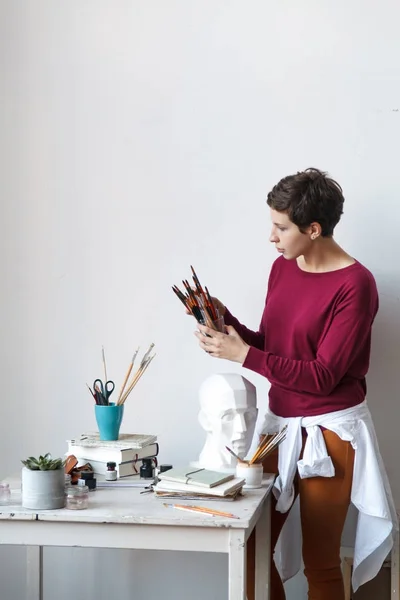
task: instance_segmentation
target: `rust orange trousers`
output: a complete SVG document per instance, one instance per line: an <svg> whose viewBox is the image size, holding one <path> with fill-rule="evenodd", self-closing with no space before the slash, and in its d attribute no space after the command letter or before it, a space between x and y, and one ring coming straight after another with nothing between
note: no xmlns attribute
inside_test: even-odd
<svg viewBox="0 0 400 600"><path fill-rule="evenodd" d="M304 479L297 477L295 482L296 494L299 494L303 543L303 552L304 572L308 582L308 600L344 600L344 594L340 556L341 537L350 501L354 459L354 451L350 443L342 440L333 432L324 429L323 433L327 449L335 468L335 476L331 478L319 477ZM254 600L255 546L254 532L248 541L247 554L247 600ZM272 553L288 513L283 514L275 510L275 500L272 496L271 517L271 545ZM271 558L271 593L270 600L285 600L285 594L283 585L273 560ZM277 473L278 454L276 451L264 461L264 473Z"/></svg>

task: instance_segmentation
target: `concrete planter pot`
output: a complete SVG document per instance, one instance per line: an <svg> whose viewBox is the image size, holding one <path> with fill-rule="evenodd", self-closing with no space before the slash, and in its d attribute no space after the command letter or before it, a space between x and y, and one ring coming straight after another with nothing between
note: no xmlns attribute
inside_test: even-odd
<svg viewBox="0 0 400 600"><path fill-rule="evenodd" d="M37 470L33 470L23 467L22 472L22 506L29 509L38 510L46 510L63 508L65 504L65 478L64 469L43 471Z"/></svg>

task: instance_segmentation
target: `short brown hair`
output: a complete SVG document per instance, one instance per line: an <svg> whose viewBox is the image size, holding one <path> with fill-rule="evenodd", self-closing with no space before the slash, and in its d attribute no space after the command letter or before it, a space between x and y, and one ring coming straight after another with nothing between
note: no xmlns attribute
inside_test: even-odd
<svg viewBox="0 0 400 600"><path fill-rule="evenodd" d="M310 168L294 175L286 176L277 183L269 193L267 197L267 204L274 210L287 213L291 221L298 226L302 232L313 222L319 223L321 227L321 235L325 237L331 237L335 228L343 212L344 199L341 186L324 172L314 168Z"/></svg>

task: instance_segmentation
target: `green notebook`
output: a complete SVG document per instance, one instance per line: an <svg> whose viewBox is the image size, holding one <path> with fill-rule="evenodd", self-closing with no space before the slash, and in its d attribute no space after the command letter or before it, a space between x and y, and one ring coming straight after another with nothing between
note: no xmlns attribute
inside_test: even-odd
<svg viewBox="0 0 400 600"><path fill-rule="evenodd" d="M165 481L171 481L210 488L215 487L234 478L234 474L213 471L201 468L197 468L188 466L190 467L187 467L174 468L158 475L158 479Z"/></svg>

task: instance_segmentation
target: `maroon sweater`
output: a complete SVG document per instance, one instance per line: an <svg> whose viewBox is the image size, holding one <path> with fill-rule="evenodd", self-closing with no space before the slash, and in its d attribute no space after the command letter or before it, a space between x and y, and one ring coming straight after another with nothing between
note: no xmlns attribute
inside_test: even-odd
<svg viewBox="0 0 400 600"><path fill-rule="evenodd" d="M280 256L274 263L270 274L264 311L258 333L249 330L226 310L225 323L233 326L246 343L251 346L243 366L264 376L270 381L269 402L270 408L275 414L285 417L319 415L355 406L364 400L366 393L365 377L369 367L371 334L371 327L378 309L378 297L375 280L370 272L358 262L339 270L323 273L311 273L300 270L295 260L290 261Z"/></svg>

